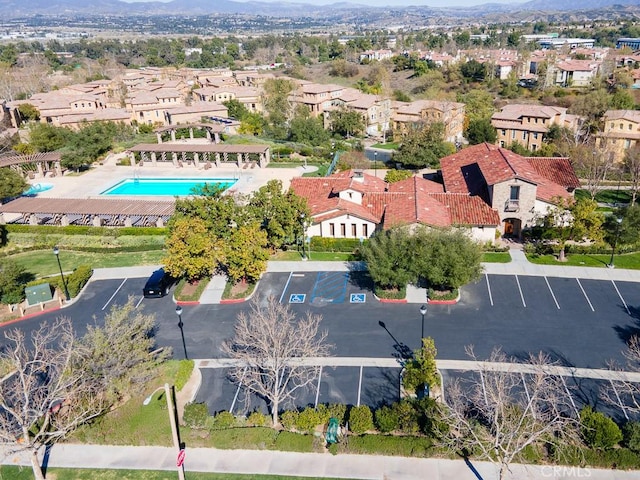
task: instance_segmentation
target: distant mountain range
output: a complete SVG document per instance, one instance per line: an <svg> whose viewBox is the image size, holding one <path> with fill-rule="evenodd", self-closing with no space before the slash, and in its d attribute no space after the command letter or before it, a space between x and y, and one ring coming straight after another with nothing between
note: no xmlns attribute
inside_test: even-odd
<svg viewBox="0 0 640 480"><path fill-rule="evenodd" d="M414 10L437 12L443 10L450 12L457 10L461 13L466 10L475 12L518 11L581 11L606 8L616 6L638 6L638 0L531 0L527 2L510 4L490 3L473 7L449 7L445 9L426 6L400 7L393 6L383 7L373 7L359 3L339 2L330 5L316 6L294 2L270 3L256 1L248 2L238 2L231 0L174 0L166 3L160 2L130 3L114 0L0 0L0 14L5 18L12 18L37 15L187 15L234 14L296 17L301 16L316 16L339 10L377 9L404 11L409 9Z"/></svg>

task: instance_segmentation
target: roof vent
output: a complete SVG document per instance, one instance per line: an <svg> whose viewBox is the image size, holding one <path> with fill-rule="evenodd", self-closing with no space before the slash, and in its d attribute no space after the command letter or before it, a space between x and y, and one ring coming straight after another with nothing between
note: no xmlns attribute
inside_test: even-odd
<svg viewBox="0 0 640 480"><path fill-rule="evenodd" d="M355 181L362 182L360 183L364 182L363 170L355 170L352 179Z"/></svg>

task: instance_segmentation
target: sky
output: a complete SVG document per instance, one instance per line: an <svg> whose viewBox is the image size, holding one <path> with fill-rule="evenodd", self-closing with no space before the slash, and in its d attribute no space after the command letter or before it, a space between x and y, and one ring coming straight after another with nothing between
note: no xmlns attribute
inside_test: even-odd
<svg viewBox="0 0 640 480"><path fill-rule="evenodd" d="M470 6L479 5L489 3L503 3L507 4L520 3L516 0L251 0L266 3L281 2L296 3L314 5L323 5L345 1L349 3L364 4L375 6L393 6L416 5L425 5L433 7ZM171 0L123 0L130 3L150 1L160 1L165 2ZM240 2L245 2L250 0L234 0ZM210 0L213 2L216 0Z"/></svg>

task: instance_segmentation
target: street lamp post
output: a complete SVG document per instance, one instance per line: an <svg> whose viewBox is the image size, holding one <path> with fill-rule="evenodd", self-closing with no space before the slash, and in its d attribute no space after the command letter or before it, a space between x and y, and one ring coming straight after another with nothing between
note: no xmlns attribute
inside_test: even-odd
<svg viewBox="0 0 640 480"><path fill-rule="evenodd" d="M156 389L144 400L143 405L148 405L151 401L155 393L164 388L171 428L174 447L178 450L178 460L182 455L182 460L177 462L178 480L185 480L184 467L183 461L184 457L178 431L178 426L176 418L176 413L172 388L171 388L167 382L165 385Z"/></svg>
<svg viewBox="0 0 640 480"><path fill-rule="evenodd" d="M70 297L66 281L64 277L59 256L59 249L56 245L55 247L54 245L53 252L56 257L64 289L66 299L67 303L70 299Z"/></svg>
<svg viewBox="0 0 640 480"><path fill-rule="evenodd" d="M427 306L428 305L424 304L420 307L420 312L422 320L421 327L421 340L420 342L422 346L422 340L424 337L424 324L425 316L427 312Z"/></svg>
<svg viewBox="0 0 640 480"><path fill-rule="evenodd" d="M374 151L374 172L376 179L377 177L377 151Z"/></svg>
<svg viewBox="0 0 640 480"><path fill-rule="evenodd" d="M179 320L178 325L179 329L180 329L183 347L185 359L189 360L188 359L188 356L186 346L184 334L183 329L183 325L181 314L182 314L182 310L181 306L178 305L175 310Z"/></svg>
<svg viewBox="0 0 640 480"><path fill-rule="evenodd" d="M300 214L302 233L301 241L302 251L302 259L303 261L307 260L307 257L305 253L305 215L306 214L302 213Z"/></svg>
<svg viewBox="0 0 640 480"><path fill-rule="evenodd" d="M616 227L613 245L612 246L612 250L609 264L608 265L609 268L615 268L614 261L614 256L617 243L619 239L620 230L620 226L622 222L622 218L618 217L616 219Z"/></svg>

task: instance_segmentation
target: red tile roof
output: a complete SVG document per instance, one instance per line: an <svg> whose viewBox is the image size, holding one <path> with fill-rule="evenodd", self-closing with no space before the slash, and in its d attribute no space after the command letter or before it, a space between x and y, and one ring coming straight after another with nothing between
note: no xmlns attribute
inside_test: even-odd
<svg viewBox="0 0 640 480"><path fill-rule="evenodd" d="M401 224L421 223L427 225L443 227L454 225L498 225L500 221L498 213L494 210L479 197L471 197L468 193L460 194L445 193L442 185L417 176L391 184L366 174L361 181L353 179L354 172L341 172L330 177L322 178L294 178L290 186L296 194L306 198L315 222L319 222L349 214L378 224L382 223L385 228ZM339 197L339 193L347 189L353 189L362 192L362 205Z"/></svg>
<svg viewBox="0 0 640 480"><path fill-rule="evenodd" d="M553 182L566 188L576 189L580 187L580 182L576 175L569 158L563 157L530 157L525 159L534 167L538 174Z"/></svg>
<svg viewBox="0 0 640 480"><path fill-rule="evenodd" d="M474 195L482 195L482 186L490 186L516 178L537 185L536 198L549 202L555 197L569 197L566 187L574 185L578 178L570 178L571 166L566 159L561 159L556 165L548 159L544 162L534 161L516 154L509 150L486 143L463 149L456 153L441 159L441 167L446 193L464 193ZM561 179L568 184L555 183ZM547 168L543 167L546 162Z"/></svg>

